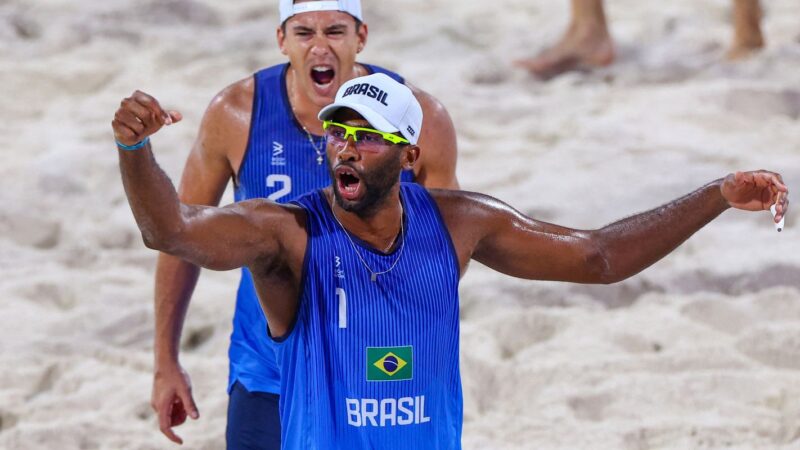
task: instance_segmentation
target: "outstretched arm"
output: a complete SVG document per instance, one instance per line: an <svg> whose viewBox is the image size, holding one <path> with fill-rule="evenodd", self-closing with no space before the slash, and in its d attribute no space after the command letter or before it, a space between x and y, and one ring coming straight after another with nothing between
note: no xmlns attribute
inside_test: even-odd
<svg viewBox="0 0 800 450"><path fill-rule="evenodd" d="M453 234L463 267L467 258L471 257L498 271L520 278L552 280L588 283L613 283L634 275L664 257L701 228L731 206L747 210L766 210L775 202L778 206L778 221L788 208L788 190L777 174L762 171L735 174L713 182L685 196L655 209L629 217L596 230L577 230L537 221L525 216L498 200L471 193L457 201L440 201L448 226Z"/></svg>
<svg viewBox="0 0 800 450"><path fill-rule="evenodd" d="M277 205L261 201L242 202L221 208L181 204L170 180L154 159L150 145L146 143L141 149L131 151L119 149L119 158L123 182L130 205L147 246L178 256L200 266L217 270L225 270L252 264L259 257L277 255L280 229L277 223L291 214ZM164 126L180 120L180 113L164 111L155 99L139 91L123 101L112 123L117 141L123 145L131 146L141 142Z"/></svg>

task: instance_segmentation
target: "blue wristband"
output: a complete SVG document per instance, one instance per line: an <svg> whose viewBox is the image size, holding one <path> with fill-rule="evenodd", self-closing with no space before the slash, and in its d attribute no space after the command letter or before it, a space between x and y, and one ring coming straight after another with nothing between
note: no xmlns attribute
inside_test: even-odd
<svg viewBox="0 0 800 450"><path fill-rule="evenodd" d="M149 143L150 140L148 136L146 138L139 142L130 146L125 145L121 143L117 140L118 141L115 141L118 148L122 150L129 151L133 151L138 150L142 148Z"/></svg>

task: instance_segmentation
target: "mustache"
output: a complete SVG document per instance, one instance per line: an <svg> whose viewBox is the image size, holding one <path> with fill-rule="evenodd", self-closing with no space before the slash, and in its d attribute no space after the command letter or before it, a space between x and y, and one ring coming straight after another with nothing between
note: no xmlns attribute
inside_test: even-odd
<svg viewBox="0 0 800 450"><path fill-rule="evenodd" d="M340 162L331 168L331 174L334 175L337 169L342 167L346 167L352 170L357 174L360 179L364 179L362 171L358 169L353 165L349 163L345 162Z"/></svg>

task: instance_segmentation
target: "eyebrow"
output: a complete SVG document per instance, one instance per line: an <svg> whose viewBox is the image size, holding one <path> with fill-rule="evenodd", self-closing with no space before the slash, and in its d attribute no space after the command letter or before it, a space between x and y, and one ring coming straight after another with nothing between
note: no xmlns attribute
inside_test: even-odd
<svg viewBox="0 0 800 450"><path fill-rule="evenodd" d="M340 31L344 31L348 29L348 25L343 23L336 23L325 28L325 32ZM314 32L315 29L301 24L297 24L292 27L292 32Z"/></svg>
<svg viewBox="0 0 800 450"><path fill-rule="evenodd" d="M344 31L348 29L348 25L340 23L339 24L335 24L330 26L326 28L326 32L337 31Z"/></svg>
<svg viewBox="0 0 800 450"><path fill-rule="evenodd" d="M310 32L315 31L311 28L303 25L295 25L292 27L292 31L297 32Z"/></svg>

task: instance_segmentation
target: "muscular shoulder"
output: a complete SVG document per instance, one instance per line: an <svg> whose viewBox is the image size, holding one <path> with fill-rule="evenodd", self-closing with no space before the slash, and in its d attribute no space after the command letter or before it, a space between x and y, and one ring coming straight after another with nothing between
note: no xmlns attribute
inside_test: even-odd
<svg viewBox="0 0 800 450"><path fill-rule="evenodd" d="M218 93L211 101L205 113L201 124L196 148L205 160L225 160L233 172L237 173L248 142L254 90L254 82L253 77L247 77L230 85Z"/></svg>
<svg viewBox="0 0 800 450"><path fill-rule="evenodd" d="M244 120L249 126L250 115L252 110L253 98L255 90L255 83L253 77L247 77L228 86L218 93L209 104L204 122L216 121L231 122L240 122Z"/></svg>
<svg viewBox="0 0 800 450"><path fill-rule="evenodd" d="M460 223L465 220L472 220L491 216L493 210L498 210L509 209L508 205L493 197L484 194L473 192L460 190L440 189L427 189L439 208L446 222Z"/></svg>
<svg viewBox="0 0 800 450"><path fill-rule="evenodd" d="M464 272L477 244L485 236L491 225L492 218L497 207L503 203L491 197L481 194L466 191L443 189L428 189L438 207L456 250L462 272Z"/></svg>
<svg viewBox="0 0 800 450"><path fill-rule="evenodd" d="M423 110L424 119L427 123L428 120L435 121L445 119L450 120L448 112L442 103L435 97L429 93L406 81L405 84L412 92L420 103Z"/></svg>
<svg viewBox="0 0 800 450"><path fill-rule="evenodd" d="M437 204L448 228L454 235L459 234L463 236L468 236L470 241L477 240L488 233L492 232L504 224L513 223L519 224L533 221L506 203L496 198L480 193L458 190L432 189L428 190Z"/></svg>
<svg viewBox="0 0 800 450"><path fill-rule="evenodd" d="M435 188L458 189L456 174L457 147L455 129L450 115L442 103L430 94L410 84L406 83L420 103L423 113L423 123L418 142L420 149L420 156L414 170L417 181L429 188Z"/></svg>

